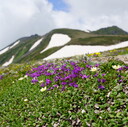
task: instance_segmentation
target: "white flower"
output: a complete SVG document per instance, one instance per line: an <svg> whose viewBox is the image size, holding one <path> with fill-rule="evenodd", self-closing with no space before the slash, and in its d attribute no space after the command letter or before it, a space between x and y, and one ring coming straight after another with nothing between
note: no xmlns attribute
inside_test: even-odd
<svg viewBox="0 0 128 127"><path fill-rule="evenodd" d="M85 110L83 108L81 112L84 113L85 113Z"/></svg>
<svg viewBox="0 0 128 127"><path fill-rule="evenodd" d="M28 76L29 75L25 75L24 78L27 78Z"/></svg>
<svg viewBox="0 0 128 127"><path fill-rule="evenodd" d="M46 87L42 88L41 87L40 91L43 92L46 90Z"/></svg>
<svg viewBox="0 0 128 127"><path fill-rule="evenodd" d="M110 91L107 95L107 97L110 97L111 92Z"/></svg>
<svg viewBox="0 0 128 127"><path fill-rule="evenodd" d="M25 100L24 98L24 102L27 102L28 101L27 97Z"/></svg>
<svg viewBox="0 0 128 127"><path fill-rule="evenodd" d="M25 76L18 79L18 80L22 80L28 77L26 74Z"/></svg>
<svg viewBox="0 0 128 127"><path fill-rule="evenodd" d="M112 68L114 69L118 69L122 67L119 65L113 65Z"/></svg>
<svg viewBox="0 0 128 127"><path fill-rule="evenodd" d="M96 67L92 67L90 71L97 71L99 69Z"/></svg>
<svg viewBox="0 0 128 127"><path fill-rule="evenodd" d="M42 80L40 81L39 82L39 83L43 83L45 81Z"/></svg>
<svg viewBox="0 0 128 127"><path fill-rule="evenodd" d="M17 80L23 80L25 78L23 77L22 77Z"/></svg>

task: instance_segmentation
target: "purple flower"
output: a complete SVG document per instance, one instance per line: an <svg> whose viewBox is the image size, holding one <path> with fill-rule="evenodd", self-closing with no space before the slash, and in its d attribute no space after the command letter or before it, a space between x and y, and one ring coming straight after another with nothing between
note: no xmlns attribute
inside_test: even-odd
<svg viewBox="0 0 128 127"><path fill-rule="evenodd" d="M63 82L60 84L65 85L67 84L67 82Z"/></svg>
<svg viewBox="0 0 128 127"><path fill-rule="evenodd" d="M105 89L105 87L101 85L99 85L98 88L101 89Z"/></svg>
<svg viewBox="0 0 128 127"><path fill-rule="evenodd" d="M2 75L0 75L0 80L3 79L4 76Z"/></svg>
<svg viewBox="0 0 128 127"><path fill-rule="evenodd" d="M68 86L72 86L76 88L79 87L77 86L79 85L74 82L68 84L70 85Z"/></svg>
<svg viewBox="0 0 128 127"><path fill-rule="evenodd" d="M124 81L121 79L117 81L120 83Z"/></svg>
<svg viewBox="0 0 128 127"><path fill-rule="evenodd" d="M92 76L96 77L98 76L98 73L97 72L96 74Z"/></svg>
<svg viewBox="0 0 128 127"><path fill-rule="evenodd" d="M121 77L121 75L118 75L118 77Z"/></svg>
<svg viewBox="0 0 128 127"><path fill-rule="evenodd" d="M65 90L65 86L63 86L62 89L63 92Z"/></svg>
<svg viewBox="0 0 128 127"><path fill-rule="evenodd" d="M92 66L90 65L86 65L87 68L92 68Z"/></svg>
<svg viewBox="0 0 128 127"><path fill-rule="evenodd" d="M99 64L95 64L95 67L99 67L101 65Z"/></svg>
<svg viewBox="0 0 128 127"><path fill-rule="evenodd" d="M104 79L98 79L98 83L99 82L103 83L107 81Z"/></svg>
<svg viewBox="0 0 128 127"><path fill-rule="evenodd" d="M105 74L105 73L101 75L103 76L107 75Z"/></svg>
<svg viewBox="0 0 128 127"><path fill-rule="evenodd" d="M35 78L30 81L34 84L38 82L38 79Z"/></svg>
<svg viewBox="0 0 128 127"><path fill-rule="evenodd" d="M46 79L46 85L48 85L53 82L49 79Z"/></svg>
<svg viewBox="0 0 128 127"><path fill-rule="evenodd" d="M90 76L84 75L83 74L82 79L87 78L91 77Z"/></svg>
<svg viewBox="0 0 128 127"><path fill-rule="evenodd" d="M105 79L101 79L102 84L103 83L107 81Z"/></svg>
<svg viewBox="0 0 128 127"><path fill-rule="evenodd" d="M53 87L58 87L57 83L56 85L53 85Z"/></svg>
<svg viewBox="0 0 128 127"><path fill-rule="evenodd" d="M43 83L39 86L44 87L46 85Z"/></svg>
<svg viewBox="0 0 128 127"><path fill-rule="evenodd" d="M78 84L76 84L72 85L76 88L78 87Z"/></svg>
<svg viewBox="0 0 128 127"><path fill-rule="evenodd" d="M119 71L123 70L123 67L122 67L117 70Z"/></svg>
<svg viewBox="0 0 128 127"><path fill-rule="evenodd" d="M128 66L123 67L126 69L128 69Z"/></svg>

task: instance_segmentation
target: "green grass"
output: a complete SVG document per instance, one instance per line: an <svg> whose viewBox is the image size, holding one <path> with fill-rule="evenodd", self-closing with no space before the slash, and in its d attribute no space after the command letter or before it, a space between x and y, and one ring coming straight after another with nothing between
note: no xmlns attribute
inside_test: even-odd
<svg viewBox="0 0 128 127"><path fill-rule="evenodd" d="M120 42L127 41L128 40L128 36L95 36L95 37L81 38L79 38L73 41L74 42L70 42L67 44L72 45L111 45L116 44Z"/></svg>
<svg viewBox="0 0 128 127"><path fill-rule="evenodd" d="M61 92L58 88L53 89L55 90L41 92L40 83L32 84L31 81L32 78L29 77L22 80L17 80L21 77L24 77L25 73L32 68L39 66L32 63L27 65L23 64L19 65L12 65L8 68L1 69L0 74L3 74L4 76L2 80L0 80L0 126L3 127L9 126L10 127L37 127L46 126L51 127L56 125L54 124L58 124L58 127L70 127L74 126L85 127L90 125L92 127L127 127L128 121L128 107L127 91L128 83L127 78L128 80L127 70L118 71L113 69L111 65L116 65L127 66L123 62L119 61L114 61L112 60L107 63L104 63L98 67L99 71L91 72L89 68L86 68L83 73L90 76L90 78L84 79L77 79L78 88L71 87L67 87L65 91ZM107 82L99 84L106 86L103 90L98 88L99 83L97 82L97 78L105 78ZM77 64L81 67L86 67L86 65L90 65L94 66L94 63L85 63L81 61ZM48 76L42 75L38 80L44 80L44 82L46 78L54 79L52 76ZM59 66L63 60L59 61L54 62ZM121 78L117 76L120 75L123 82L117 82ZM98 77L94 77L95 73L99 73ZM105 73L106 74L104 77L100 76ZM68 64L67 67L71 67ZM26 98L29 101L25 101Z"/></svg>

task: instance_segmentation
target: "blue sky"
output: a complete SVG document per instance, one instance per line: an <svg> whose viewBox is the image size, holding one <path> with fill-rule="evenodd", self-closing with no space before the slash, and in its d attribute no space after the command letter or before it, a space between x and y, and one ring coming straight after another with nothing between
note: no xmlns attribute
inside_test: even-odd
<svg viewBox="0 0 128 127"><path fill-rule="evenodd" d="M68 5L62 0L48 0L49 2L53 4L53 9L57 11L57 10L60 11L67 11L68 9Z"/></svg>

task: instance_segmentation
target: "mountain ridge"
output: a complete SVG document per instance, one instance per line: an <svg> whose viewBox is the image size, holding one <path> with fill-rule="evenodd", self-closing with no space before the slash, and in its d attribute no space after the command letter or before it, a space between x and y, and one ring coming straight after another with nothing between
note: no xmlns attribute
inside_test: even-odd
<svg viewBox="0 0 128 127"><path fill-rule="evenodd" d="M127 32L120 28L116 26L109 26L111 27L102 28L95 31L92 31L91 33L103 35L128 35L128 32Z"/></svg>
<svg viewBox="0 0 128 127"><path fill-rule="evenodd" d="M115 44L117 44L124 41L128 41L128 35L106 35L98 34L91 32L86 32L82 30L73 29L65 28L60 28L58 29L54 29L42 36L36 34L28 37L23 37L17 40L0 51L0 65L2 65L8 61L13 57L11 56L15 56L13 62L14 63L27 62L27 61L43 59L55 53L66 46L75 45L75 46L79 45L83 46L90 45L95 46L99 45L105 46ZM54 34L56 34L59 36L66 35L70 37L72 39L63 45L59 46L55 46L50 48L45 51L45 50L49 44L51 39ZM9 47L6 52L3 53L1 52L8 47ZM43 38L39 43L38 41L42 38ZM31 47L35 44L35 47L33 48ZM19 42L20 43L16 44L18 40ZM14 47L10 48L10 47L14 45ZM44 50L44 52L42 53L40 52ZM38 43L38 45L36 45L37 41Z"/></svg>

